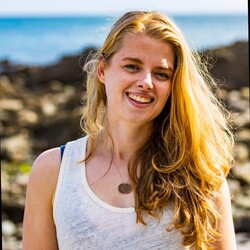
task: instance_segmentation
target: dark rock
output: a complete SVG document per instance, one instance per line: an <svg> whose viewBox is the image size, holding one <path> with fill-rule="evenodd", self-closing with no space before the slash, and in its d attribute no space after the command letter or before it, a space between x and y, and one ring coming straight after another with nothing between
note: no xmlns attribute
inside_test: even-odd
<svg viewBox="0 0 250 250"><path fill-rule="evenodd" d="M204 58L209 58L210 63L211 61L212 66L210 70L213 76L220 81L220 84L225 88L229 90L235 89L239 89L243 87L249 86L249 55L248 42L237 42L230 46L205 51L202 55L206 57Z"/></svg>
<svg viewBox="0 0 250 250"><path fill-rule="evenodd" d="M243 232L250 232L250 218L248 217L240 217L242 218L238 218L234 220L234 224L235 230L236 233Z"/></svg>
<svg viewBox="0 0 250 250"><path fill-rule="evenodd" d="M34 88L35 88L41 84L45 84L48 83L53 80L57 80L62 82L65 83L71 83L79 81L84 81L82 80L86 77L82 69L82 63L84 63L90 53L92 53L97 50L94 48L88 48L83 51L82 55L78 55L70 57L66 57L64 58L57 64L43 68L32 74L26 79L26 83L29 87Z"/></svg>

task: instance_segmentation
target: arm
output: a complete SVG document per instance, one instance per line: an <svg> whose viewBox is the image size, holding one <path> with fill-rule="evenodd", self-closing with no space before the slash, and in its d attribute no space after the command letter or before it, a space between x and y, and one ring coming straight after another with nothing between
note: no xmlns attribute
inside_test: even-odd
<svg viewBox="0 0 250 250"><path fill-rule="evenodd" d="M236 243L234 227L233 223L231 205L231 201L229 189L226 181L222 184L221 191L220 190L221 195L217 197L217 202L219 210L222 216L222 218L219 223L219 230L222 235L222 239L215 244L215 250L236 250Z"/></svg>
<svg viewBox="0 0 250 250"><path fill-rule="evenodd" d="M56 185L59 172L60 162L60 149L57 148L46 151L39 156L35 161L32 168L28 185L26 195L26 199L24 216L23 229L23 250L46 250L48 249L53 250L58 249L57 243L55 226L54 224L53 217L52 200Z"/></svg>

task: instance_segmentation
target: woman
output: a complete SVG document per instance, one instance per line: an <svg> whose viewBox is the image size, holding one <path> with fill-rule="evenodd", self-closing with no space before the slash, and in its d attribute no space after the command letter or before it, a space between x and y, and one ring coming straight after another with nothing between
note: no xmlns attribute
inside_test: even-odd
<svg viewBox="0 0 250 250"><path fill-rule="evenodd" d="M88 73L87 86L87 103L82 125L86 136L76 141L67 143L64 153L57 148L46 151L39 156L33 166L27 191L24 224L23 245L25 249L185 249L236 249L229 193L225 178L233 162L232 155L233 139L226 120L223 109L210 90L215 84L201 63L197 55L191 53L180 31L171 19L156 12L147 12L133 11L125 14L114 25L99 53L85 64L85 69Z"/></svg>

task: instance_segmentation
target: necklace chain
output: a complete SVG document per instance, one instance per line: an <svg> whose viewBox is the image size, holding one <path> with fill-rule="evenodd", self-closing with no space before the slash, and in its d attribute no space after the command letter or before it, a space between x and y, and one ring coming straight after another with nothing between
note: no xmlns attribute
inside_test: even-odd
<svg viewBox="0 0 250 250"><path fill-rule="evenodd" d="M130 183L128 182L123 182L118 185L118 189L119 193L124 194L128 194L132 192L132 187ZM107 149L106 147L107 152L111 158L111 160L110 167L111 167L113 159L112 153L111 155ZM120 177L120 180L121 178L122 180L121 175L117 168L115 168L118 173ZM101 132L101 137L103 140L103 129Z"/></svg>

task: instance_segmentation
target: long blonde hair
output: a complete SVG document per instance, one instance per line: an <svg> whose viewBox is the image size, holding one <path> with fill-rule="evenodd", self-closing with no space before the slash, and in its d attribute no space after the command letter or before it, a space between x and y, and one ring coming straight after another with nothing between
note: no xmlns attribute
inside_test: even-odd
<svg viewBox="0 0 250 250"><path fill-rule="evenodd" d="M158 12L132 11L122 16L114 25L98 54L86 63L85 69L88 73L86 99L86 111L82 118L82 129L93 139L94 134L102 129L104 125L107 101L105 91L105 85L99 82L96 71L98 63L103 62L108 63L111 57L121 48L124 37L128 34L142 33L150 37L165 41L173 45L176 57L175 73L172 84L172 91L164 109L154 122L154 128L148 142L132 156L128 166L131 182L135 190L135 205L138 221L145 224L142 214L145 212L160 219L164 210L169 204L173 204L174 213L172 225L166 225L167 230L175 229L181 229L184 236L183 245L194 247L198 249L211 249L212 243L219 238L218 225L220 215L216 206L215 198L233 163L232 151L233 143L233 137L226 119L226 112L221 104L217 101L212 90L216 89L216 84L201 61L197 53L191 51L180 31L171 18L164 16ZM140 176L138 176L138 168L140 168Z"/></svg>

